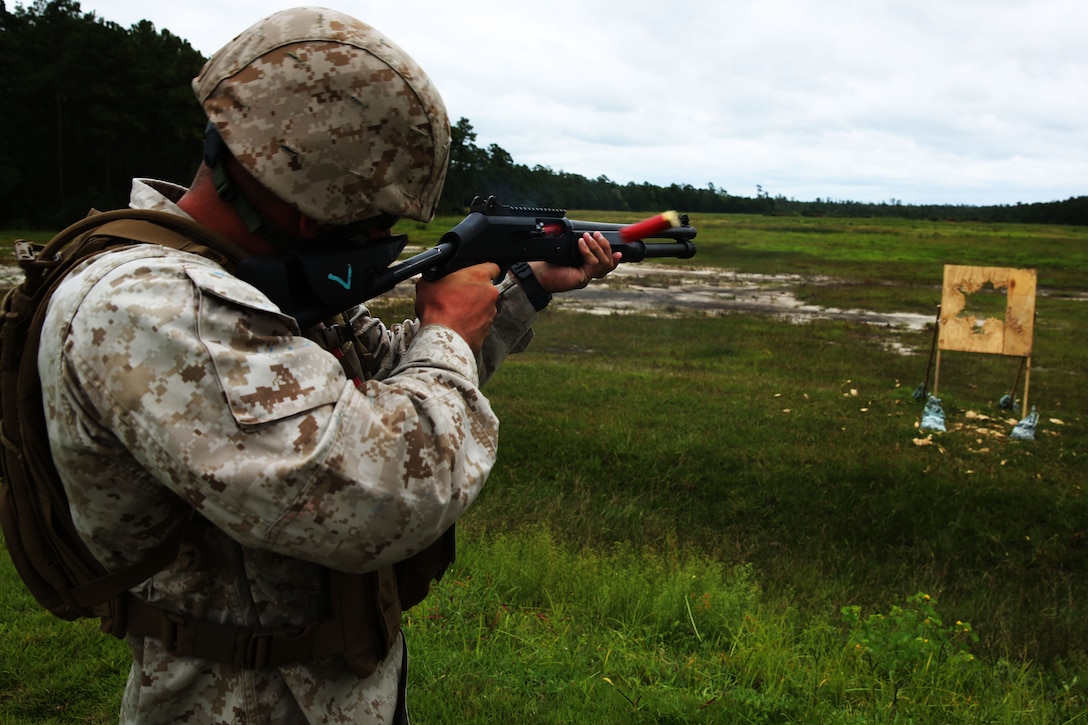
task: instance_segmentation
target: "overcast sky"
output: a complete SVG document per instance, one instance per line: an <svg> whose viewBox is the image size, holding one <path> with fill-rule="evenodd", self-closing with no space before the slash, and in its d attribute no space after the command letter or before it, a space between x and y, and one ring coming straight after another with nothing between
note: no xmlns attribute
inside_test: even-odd
<svg viewBox="0 0 1088 725"><path fill-rule="evenodd" d="M773 196L909 203L998 204L1059 200L1088 194L1088 2L1077 0L542 0L416 0L352 2L321 2L370 23L408 51L434 79L453 119L469 118L481 147L498 144L518 162L627 183L714 185L736 195L755 196L758 186ZM183 1L84 0L82 10L127 27L144 19L185 39L207 56L262 16L300 3L280 0L187 0Z"/></svg>

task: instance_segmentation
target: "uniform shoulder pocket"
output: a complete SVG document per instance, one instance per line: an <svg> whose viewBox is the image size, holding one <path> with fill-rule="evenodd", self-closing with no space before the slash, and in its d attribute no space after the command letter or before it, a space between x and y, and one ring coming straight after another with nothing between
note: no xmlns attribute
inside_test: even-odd
<svg viewBox="0 0 1088 725"><path fill-rule="evenodd" d="M335 403L343 392L345 377L336 359L313 342L299 335L296 321L283 313L257 289L220 270L193 265L186 271L199 292L197 327L200 340L209 354L221 388L236 421L243 426L268 424Z"/></svg>

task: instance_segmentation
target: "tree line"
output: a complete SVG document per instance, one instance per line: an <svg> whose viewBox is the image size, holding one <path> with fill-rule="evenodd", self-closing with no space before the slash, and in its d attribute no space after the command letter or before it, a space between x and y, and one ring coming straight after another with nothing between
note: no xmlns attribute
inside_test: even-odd
<svg viewBox="0 0 1088 725"><path fill-rule="evenodd" d="M0 128L0 226L58 226L83 216L91 207L102 209L125 205L132 176L147 175L188 183L196 168L205 120L189 85L206 60L186 41L145 21L126 29L82 11L74 0L38 1L28 8L16 6L13 12L0 0L0 96L7 104Z"/></svg>
<svg viewBox="0 0 1088 725"><path fill-rule="evenodd" d="M144 20L127 29L83 10L77 0L40 0L11 10L0 0L0 96L9 104L0 124L0 228L59 228L90 210L125 206L132 177L144 176L188 184L199 162L205 119L189 84L207 59L185 40ZM754 197L733 195L711 183L702 188L687 184L618 183L603 175L593 178L540 166L519 165L507 151L494 143L481 148L469 119L461 117L452 127L451 160L440 212L462 214L476 194L495 194L506 204L642 212L673 208L689 213L741 213L822 216L888 216L925 219L970 220L1088 225L1088 196L1043 203L991 206L943 205L912 206L897 202L873 203L834 200L800 201L766 193L759 187Z"/></svg>

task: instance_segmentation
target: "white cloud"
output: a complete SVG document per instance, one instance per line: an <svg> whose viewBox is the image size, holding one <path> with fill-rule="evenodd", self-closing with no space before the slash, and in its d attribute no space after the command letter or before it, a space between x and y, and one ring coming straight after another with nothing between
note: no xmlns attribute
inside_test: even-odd
<svg viewBox="0 0 1088 725"><path fill-rule="evenodd" d="M471 4L421 0L391 3L346 2L336 7L375 25L414 56L440 87L453 119L468 117L482 146L499 144L518 162L626 182L713 184L737 194L753 195L757 183L770 193L795 198L900 199L907 203L1006 203L1044 201L1088 194L1088 46L1082 36L1088 24L1088 5L1078 0L763 0L583 1L480 0ZM208 55L259 17L297 3L247 0L147 4L126 0L90 0L82 9L127 26L144 18L184 38Z"/></svg>

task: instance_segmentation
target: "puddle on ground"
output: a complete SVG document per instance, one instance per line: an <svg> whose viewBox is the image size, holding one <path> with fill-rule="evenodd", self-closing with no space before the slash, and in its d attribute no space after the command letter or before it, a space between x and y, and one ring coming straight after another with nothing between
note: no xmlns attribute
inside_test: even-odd
<svg viewBox="0 0 1088 725"><path fill-rule="evenodd" d="M794 296L793 289L805 279L796 275L768 275L742 274L721 269L661 267L641 264L620 266L608 277L585 288L556 296L552 305L593 314L635 313L666 316L688 311L696 311L707 314L755 313L772 315L793 322L803 322L815 319L839 319L918 330L933 322L933 316L909 313L879 313L870 311L827 308L805 304Z"/></svg>

